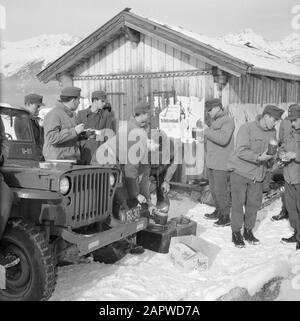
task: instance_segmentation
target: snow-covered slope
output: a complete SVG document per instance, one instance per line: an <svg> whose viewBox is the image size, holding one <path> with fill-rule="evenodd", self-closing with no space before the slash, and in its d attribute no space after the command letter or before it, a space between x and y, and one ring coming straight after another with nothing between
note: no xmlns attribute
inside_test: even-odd
<svg viewBox="0 0 300 321"><path fill-rule="evenodd" d="M15 42L4 42L1 47L0 70L2 95L0 99L13 105L23 105L24 94L25 95L31 92L35 92L41 94L45 97L44 102L50 105L57 99L57 95L59 91L58 84L53 82L46 85L41 83L35 76L50 63L66 52L79 42L80 38L66 34L59 34L57 35L43 35L33 38Z"/></svg>
<svg viewBox="0 0 300 321"><path fill-rule="evenodd" d="M60 34L58 35L41 35L37 37L15 42L4 42L1 51L2 57L1 72L6 77L12 76L23 70L28 70L29 67L37 63L41 63L41 68L43 68L66 52L79 42L80 38L66 34Z"/></svg>
<svg viewBox="0 0 300 321"><path fill-rule="evenodd" d="M267 53L282 58L287 58L291 62L296 64L300 64L300 35L296 33L293 33L289 35L282 40L273 42L267 40L260 35L255 33L252 29L245 29L242 33L228 34L220 39L232 45L245 46L262 50Z"/></svg>
<svg viewBox="0 0 300 321"><path fill-rule="evenodd" d="M282 40L277 42L273 42L273 46L277 48L287 56L293 63L300 64L300 35L296 33L292 33Z"/></svg>
<svg viewBox="0 0 300 321"><path fill-rule="evenodd" d="M269 42L260 35L257 34L250 29L245 29L244 32L235 34L229 34L221 38L223 40L228 43L236 45L247 46L251 48L254 48L262 50L266 52L267 53L280 57L285 57L285 52L281 51L279 46L275 46L271 43Z"/></svg>

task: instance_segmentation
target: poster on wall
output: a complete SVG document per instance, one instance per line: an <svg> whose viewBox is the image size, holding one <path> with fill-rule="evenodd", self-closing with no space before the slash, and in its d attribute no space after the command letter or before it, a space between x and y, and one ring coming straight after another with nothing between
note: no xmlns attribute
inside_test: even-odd
<svg viewBox="0 0 300 321"><path fill-rule="evenodd" d="M177 139L181 141L183 150L183 158L182 175L186 177L187 180L199 178L203 178L204 166L204 143L198 142L193 135L193 129L198 125L204 124L204 99L200 100L196 97L187 97L179 96L176 105L170 105L159 113L159 127L171 138Z"/></svg>
<svg viewBox="0 0 300 321"><path fill-rule="evenodd" d="M181 127L180 110L180 106L181 105L178 104L174 105L170 105L165 108L160 112L159 117L159 126L161 130L162 130L171 138L181 139Z"/></svg>

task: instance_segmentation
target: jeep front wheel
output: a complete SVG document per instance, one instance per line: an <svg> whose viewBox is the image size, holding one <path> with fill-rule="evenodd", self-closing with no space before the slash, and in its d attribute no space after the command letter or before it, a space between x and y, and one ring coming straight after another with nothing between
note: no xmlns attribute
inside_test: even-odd
<svg viewBox="0 0 300 321"><path fill-rule="evenodd" d="M19 259L19 264L6 269L6 290L0 290L0 301L32 301L45 300L49 299L54 290L56 282L56 278L52 255L43 235L35 226L20 219L10 220L4 235L0 242L0 251L4 254L12 254Z"/></svg>

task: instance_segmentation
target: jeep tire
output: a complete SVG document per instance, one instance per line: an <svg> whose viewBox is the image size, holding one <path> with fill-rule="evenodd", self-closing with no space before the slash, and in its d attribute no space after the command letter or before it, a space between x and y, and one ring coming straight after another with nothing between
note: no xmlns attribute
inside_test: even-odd
<svg viewBox="0 0 300 321"><path fill-rule="evenodd" d="M14 219L9 221L5 232L0 242L0 250L3 254L10 253L19 258L20 262L15 266L8 268L6 272L6 290L0 290L0 301L37 301L49 299L55 289L56 281L55 267L53 263L53 259L51 252L43 234L33 225L21 219Z"/></svg>

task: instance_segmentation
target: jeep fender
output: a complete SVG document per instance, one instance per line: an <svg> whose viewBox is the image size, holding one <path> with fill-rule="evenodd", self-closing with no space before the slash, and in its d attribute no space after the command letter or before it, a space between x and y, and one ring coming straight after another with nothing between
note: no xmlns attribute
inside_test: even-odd
<svg viewBox="0 0 300 321"><path fill-rule="evenodd" d="M57 200L61 199L61 198L60 194L56 192L46 191L37 190L33 189L15 188L11 188L11 190L14 194L16 196L19 198L24 199L41 199L50 200Z"/></svg>

